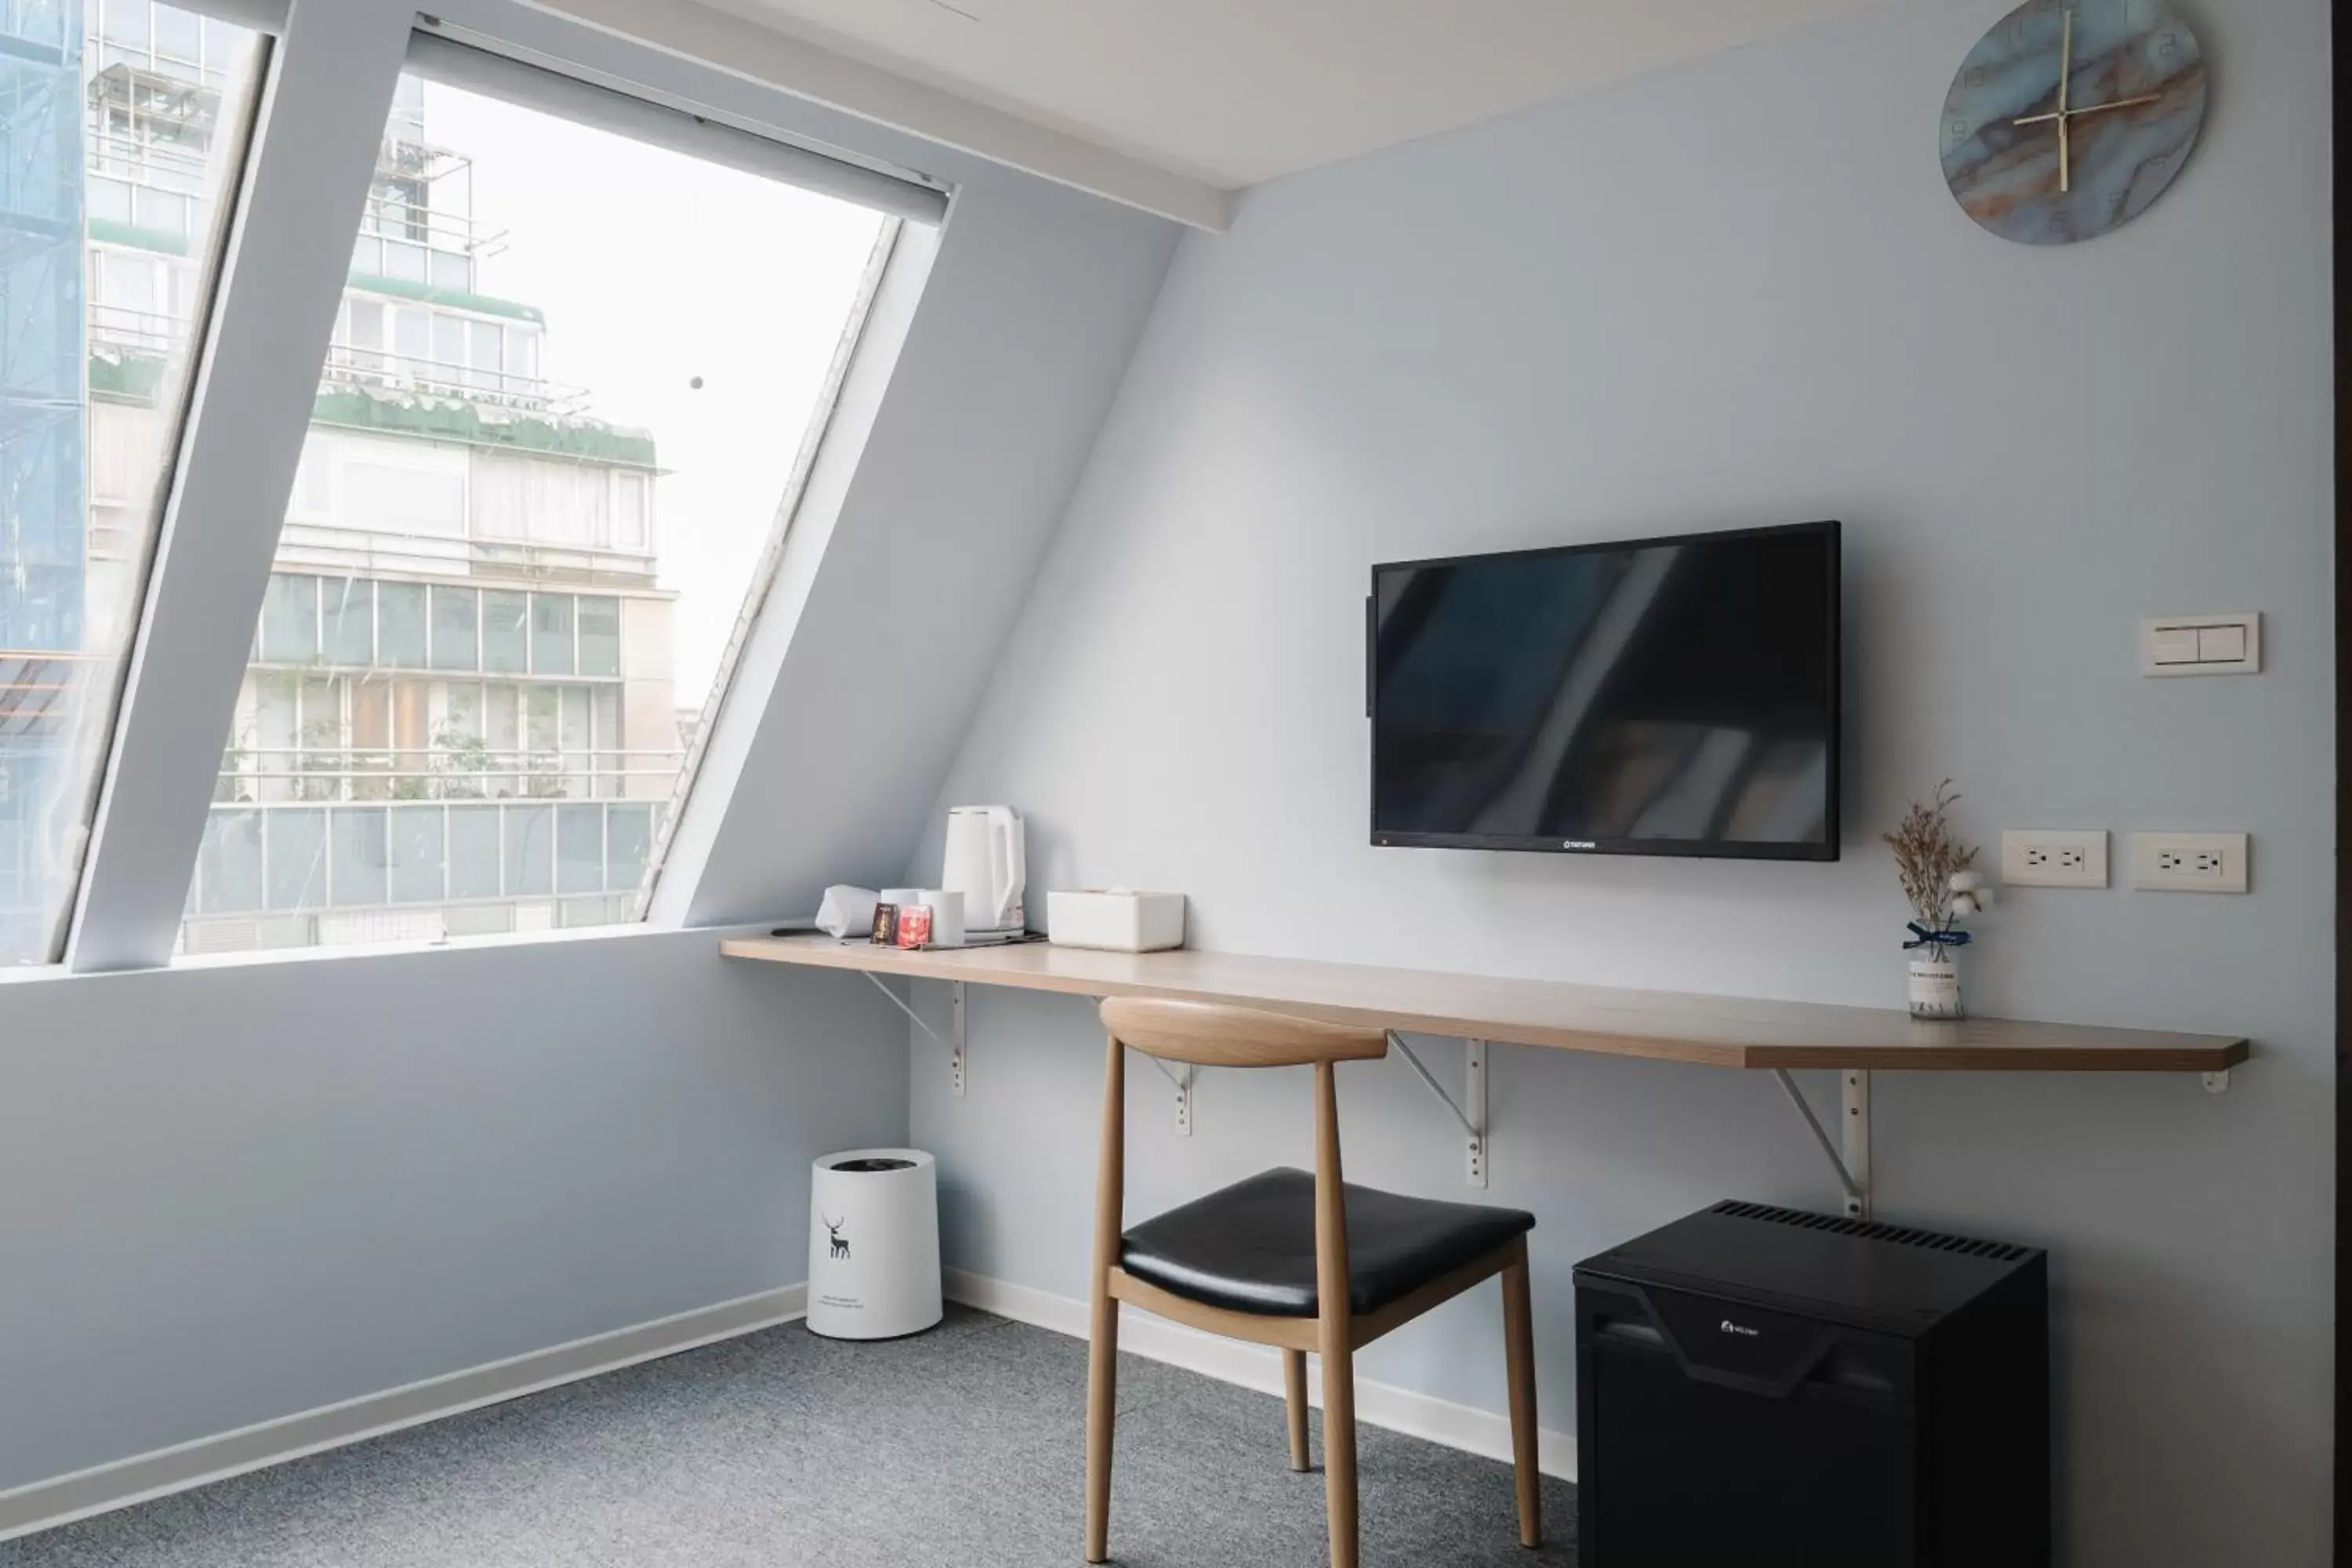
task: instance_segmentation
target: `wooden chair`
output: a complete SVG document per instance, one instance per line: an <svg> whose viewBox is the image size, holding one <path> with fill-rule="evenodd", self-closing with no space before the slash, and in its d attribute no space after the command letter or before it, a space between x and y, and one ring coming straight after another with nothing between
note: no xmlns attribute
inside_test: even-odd
<svg viewBox="0 0 2352 1568"><path fill-rule="evenodd" d="M1523 1212L1402 1196L1342 1184L1334 1065L1386 1056L1386 1033L1244 1008L1172 1000L1110 998L1100 1008L1109 1036L1099 1158L1086 1447L1085 1560L1107 1561L1119 1303L1194 1327L1283 1351L1291 1468L1308 1469L1306 1352L1322 1357L1326 1489L1332 1568L1356 1568L1358 1509L1352 1356L1355 1351L1492 1275L1502 1275L1509 1403L1520 1539L1530 1549L1539 1543L1536 1402L1526 1237L1534 1217ZM1315 1075L1316 1171L1271 1170L1123 1231L1125 1047L1172 1061L1231 1068L1312 1066Z"/></svg>

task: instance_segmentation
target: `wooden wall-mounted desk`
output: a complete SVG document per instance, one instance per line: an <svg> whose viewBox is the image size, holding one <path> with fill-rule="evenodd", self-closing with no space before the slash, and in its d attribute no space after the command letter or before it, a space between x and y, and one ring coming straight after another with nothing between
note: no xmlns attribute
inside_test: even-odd
<svg viewBox="0 0 2352 1568"><path fill-rule="evenodd" d="M1869 1201L1869 1074L1877 1071L2150 1072L2200 1074L2217 1090L2251 1050L2244 1037L1986 1018L1923 1023L1898 1010L1631 990L1565 983L1181 950L1135 955L1034 944L911 952L818 935L723 941L720 952L732 958L947 982L956 985L955 1070L961 1093L963 1042L961 986L971 983L1091 996L1160 996L1253 1006L1415 1034L1773 1072L1838 1169L1850 1213L1866 1214ZM1444 1093L1416 1057L1412 1063L1462 1121L1470 1137L1473 1180L1485 1184L1484 1052L1474 1047L1466 1109ZM1788 1075L1807 1068L1835 1070L1842 1076L1841 1137L1833 1142Z"/></svg>

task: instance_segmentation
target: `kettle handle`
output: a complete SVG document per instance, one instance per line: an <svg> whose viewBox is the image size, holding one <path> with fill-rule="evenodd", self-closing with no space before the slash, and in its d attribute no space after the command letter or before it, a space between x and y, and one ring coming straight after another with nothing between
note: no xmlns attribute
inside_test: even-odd
<svg viewBox="0 0 2352 1568"><path fill-rule="evenodd" d="M1013 909L1021 901L1025 879L1021 862L1021 825L1018 817L1009 811L991 812L989 839L992 878L996 893L996 907L992 914L991 925L1003 927L1009 921Z"/></svg>

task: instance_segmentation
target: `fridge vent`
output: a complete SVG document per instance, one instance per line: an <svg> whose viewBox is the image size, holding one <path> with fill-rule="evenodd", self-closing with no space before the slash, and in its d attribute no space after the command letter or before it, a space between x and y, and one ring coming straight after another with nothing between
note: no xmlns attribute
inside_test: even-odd
<svg viewBox="0 0 2352 1568"><path fill-rule="evenodd" d="M2017 1245L1974 1239L1885 1223L1820 1215L1761 1204L1728 1200L1717 1205L1710 1212L1732 1217L1781 1225L2003 1262L2021 1260L2031 1256L2032 1248Z"/></svg>

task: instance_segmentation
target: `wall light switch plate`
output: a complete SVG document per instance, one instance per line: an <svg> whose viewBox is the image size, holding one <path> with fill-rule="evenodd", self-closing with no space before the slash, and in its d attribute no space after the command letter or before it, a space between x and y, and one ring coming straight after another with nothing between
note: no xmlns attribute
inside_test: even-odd
<svg viewBox="0 0 2352 1568"><path fill-rule="evenodd" d="M2105 829L2093 830L2003 830L2001 837L2000 881L2006 886L2105 889L2108 883L2108 846Z"/></svg>
<svg viewBox="0 0 2352 1568"><path fill-rule="evenodd" d="M2141 671L2149 676L2255 674L2261 671L2261 615L2250 612L2231 615L2159 617L2141 623Z"/></svg>
<svg viewBox="0 0 2352 1568"><path fill-rule="evenodd" d="M2147 890L2246 894L2249 884L2249 837L2242 833L2200 833L2143 832L2131 835L2133 887Z"/></svg>

